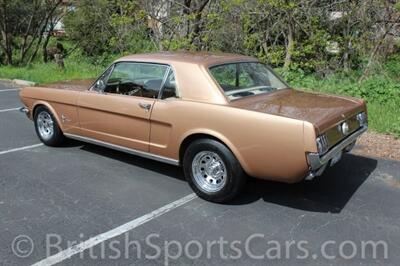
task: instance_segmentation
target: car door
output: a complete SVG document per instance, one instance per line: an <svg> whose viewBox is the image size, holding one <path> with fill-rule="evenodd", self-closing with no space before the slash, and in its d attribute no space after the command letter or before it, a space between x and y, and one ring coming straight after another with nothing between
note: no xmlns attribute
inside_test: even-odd
<svg viewBox="0 0 400 266"><path fill-rule="evenodd" d="M159 98L155 101L151 116L150 152L157 155L172 158L176 155L176 150L179 149L178 138L177 134L181 128L181 125L179 117L184 116L186 110L181 99L175 78L175 74L171 67L168 73L160 93Z"/></svg>
<svg viewBox="0 0 400 266"><path fill-rule="evenodd" d="M150 123L150 117L153 105L155 100L158 96L161 86L169 67L165 65L157 64L129 62L119 62L114 65L102 75L91 89L80 94L78 101L78 112L80 124L81 135L88 138L142 151L149 151Z"/></svg>

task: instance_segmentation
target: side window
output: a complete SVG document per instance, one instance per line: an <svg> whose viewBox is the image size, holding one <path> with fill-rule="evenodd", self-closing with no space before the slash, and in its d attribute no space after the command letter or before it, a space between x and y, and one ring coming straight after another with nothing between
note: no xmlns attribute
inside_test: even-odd
<svg viewBox="0 0 400 266"><path fill-rule="evenodd" d="M117 63L107 81L104 92L108 93L151 98L157 98L161 87L162 82L168 68L167 66L163 65L144 63L136 63L125 62L121 63Z"/></svg>
<svg viewBox="0 0 400 266"><path fill-rule="evenodd" d="M175 76L173 71L171 69L170 71L163 86L162 91L161 99L171 98L173 97L177 97L176 86Z"/></svg>

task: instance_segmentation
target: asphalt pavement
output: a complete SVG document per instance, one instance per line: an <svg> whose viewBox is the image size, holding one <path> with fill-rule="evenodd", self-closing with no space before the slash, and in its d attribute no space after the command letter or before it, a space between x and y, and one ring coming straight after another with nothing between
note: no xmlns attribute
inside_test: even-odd
<svg viewBox="0 0 400 266"><path fill-rule="evenodd" d="M0 89L0 265L121 265L263 265L267 264L290 265L397 265L400 260L400 162L349 154L345 155L340 162L319 178L293 185L258 180L250 178L242 195L229 204L214 204L195 197L184 178L180 168L72 140L62 147L53 148L42 145L36 136L32 122L15 109L21 106L16 89L9 83L1 81Z"/></svg>

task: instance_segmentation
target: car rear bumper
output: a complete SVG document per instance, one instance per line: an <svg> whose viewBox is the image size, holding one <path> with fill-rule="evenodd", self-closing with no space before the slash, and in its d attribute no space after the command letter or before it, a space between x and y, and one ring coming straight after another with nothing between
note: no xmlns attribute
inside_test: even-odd
<svg viewBox="0 0 400 266"><path fill-rule="evenodd" d="M368 125L364 125L336 145L330 150L325 154L321 156L317 153L308 153L307 156L310 171L306 179L311 179L322 174L326 167L331 163L332 159L339 158L342 153L350 151L352 147L355 143L358 137L368 129Z"/></svg>

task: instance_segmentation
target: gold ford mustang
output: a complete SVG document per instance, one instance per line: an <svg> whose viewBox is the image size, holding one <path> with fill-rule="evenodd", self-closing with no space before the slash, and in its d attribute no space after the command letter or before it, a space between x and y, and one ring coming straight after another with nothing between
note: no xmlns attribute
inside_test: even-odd
<svg viewBox="0 0 400 266"><path fill-rule="evenodd" d="M24 88L19 94L25 106L21 108L35 124L36 132L43 143L52 146L60 145L66 137L100 145L170 164L182 166L186 177L193 190L202 198L216 202L222 202L232 199L243 187L247 175L263 179L292 183L321 175L327 166L331 166L341 158L342 153L350 151L359 136L368 129L365 101L359 99L298 91L291 88L268 67L254 58L240 55L200 53L156 53L134 55L121 58L113 63L97 80L64 82Z"/></svg>

